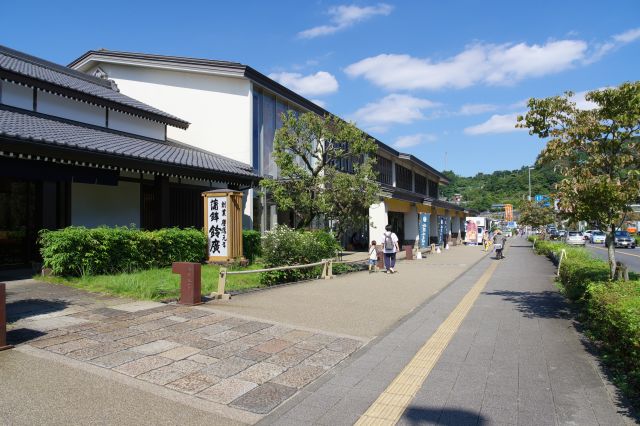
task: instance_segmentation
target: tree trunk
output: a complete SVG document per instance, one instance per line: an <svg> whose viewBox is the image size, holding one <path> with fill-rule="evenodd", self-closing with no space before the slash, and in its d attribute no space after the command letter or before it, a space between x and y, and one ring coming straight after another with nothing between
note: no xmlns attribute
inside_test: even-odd
<svg viewBox="0 0 640 426"><path fill-rule="evenodd" d="M609 231L606 238L605 242L607 246L608 254L608 258L610 270L610 279L615 279L616 270L617 264L616 266L615 253L615 225L610 223Z"/></svg>

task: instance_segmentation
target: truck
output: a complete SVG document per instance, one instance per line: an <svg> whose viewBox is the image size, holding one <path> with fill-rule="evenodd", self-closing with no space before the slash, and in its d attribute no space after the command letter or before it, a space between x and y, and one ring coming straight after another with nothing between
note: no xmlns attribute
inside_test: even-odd
<svg viewBox="0 0 640 426"><path fill-rule="evenodd" d="M476 244L481 244L483 239L484 233L490 231L491 219L484 217L466 217L466 222L470 221L476 224L477 228L477 236L476 241L467 241L467 243Z"/></svg>

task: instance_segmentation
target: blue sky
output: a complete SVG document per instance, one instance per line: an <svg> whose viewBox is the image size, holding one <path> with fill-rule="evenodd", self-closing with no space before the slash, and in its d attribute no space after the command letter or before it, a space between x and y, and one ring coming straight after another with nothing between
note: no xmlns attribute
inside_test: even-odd
<svg viewBox="0 0 640 426"><path fill-rule="evenodd" d="M89 49L106 49L219 59L245 63L325 106L331 112L353 121L383 142L419 157L440 170L445 167L463 175L517 168L532 163L544 143L513 127L514 116L525 111L524 102L531 97L545 97L571 90L578 92L576 102L583 102L579 93L637 79L640 66L640 4L637 0L516 2L510 1L339 1L151 2L143 1L81 2L10 2L4 5L0 21L0 43L65 65Z"/></svg>

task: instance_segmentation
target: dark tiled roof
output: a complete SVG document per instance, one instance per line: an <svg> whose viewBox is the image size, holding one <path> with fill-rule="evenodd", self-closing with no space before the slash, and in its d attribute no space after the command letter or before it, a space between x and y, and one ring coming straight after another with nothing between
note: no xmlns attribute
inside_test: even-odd
<svg viewBox="0 0 640 426"><path fill-rule="evenodd" d="M140 115L183 128L187 127L189 123L184 120L122 94L113 88L110 81L92 76L18 51L0 45L0 70L13 73L75 92L94 97L99 104L99 100L106 101L112 106L112 104L120 105L125 112L133 113L137 111Z"/></svg>
<svg viewBox="0 0 640 426"><path fill-rule="evenodd" d="M183 144L175 143L163 143L100 129L74 122L62 121L46 118L38 114L21 111L12 108L0 107L0 136L54 146L124 158L151 162L208 172L214 177L215 173L235 176L251 180L259 179L250 165ZM149 167L153 172L153 165Z"/></svg>

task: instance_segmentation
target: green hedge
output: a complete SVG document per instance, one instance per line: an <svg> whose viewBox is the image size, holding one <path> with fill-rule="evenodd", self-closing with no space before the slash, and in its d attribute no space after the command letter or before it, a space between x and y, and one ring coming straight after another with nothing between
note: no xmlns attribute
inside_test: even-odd
<svg viewBox="0 0 640 426"><path fill-rule="evenodd" d="M253 262L256 258L260 257L262 253L261 240L261 233L257 231L251 230L243 230L243 255L249 262Z"/></svg>
<svg viewBox="0 0 640 426"><path fill-rule="evenodd" d="M201 262L206 254L206 238L201 230L170 228L153 231L144 231L127 227L101 228L69 227L64 229L52 231L45 230L41 231L39 240L45 268L51 268L54 275L71 276L113 274L167 266L176 261Z"/></svg>
<svg viewBox="0 0 640 426"><path fill-rule="evenodd" d="M557 259L561 249L565 249L567 254L560 266L558 281L565 295L572 300L582 309L582 317L587 327L587 333L600 344L605 361L615 373L617 383L634 401L636 406L640 406L640 280L637 274L629 273L634 280L626 282L609 280L609 269L607 261L595 258L584 249L568 246L560 242L536 241L535 247L537 253Z"/></svg>
<svg viewBox="0 0 640 426"><path fill-rule="evenodd" d="M326 259L335 257L340 246L333 235L324 231L297 231L285 226L277 226L274 230L267 232L262 240L262 259L266 268L290 265L297 265L313 263ZM291 270L266 272L261 274L261 283L267 285L303 280L319 276L322 266Z"/></svg>
<svg viewBox="0 0 640 426"><path fill-rule="evenodd" d="M634 281L622 282L594 283L588 286L585 297L586 303L586 315L588 328L593 338L602 343L605 350L606 362L616 372L617 384L636 401L636 406L640 406L640 280Z"/></svg>

